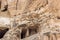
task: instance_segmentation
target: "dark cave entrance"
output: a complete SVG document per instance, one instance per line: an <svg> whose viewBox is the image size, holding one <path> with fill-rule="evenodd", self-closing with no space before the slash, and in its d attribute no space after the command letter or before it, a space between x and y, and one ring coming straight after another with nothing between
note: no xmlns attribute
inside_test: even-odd
<svg viewBox="0 0 60 40"><path fill-rule="evenodd" d="M3 30L0 29L0 39L3 38L3 37L5 34L9 29L7 28Z"/></svg>
<svg viewBox="0 0 60 40"><path fill-rule="evenodd" d="M34 34L38 33L38 29L36 28L32 28L30 29L29 27L28 32L29 32L29 36L28 37L30 36ZM26 37L27 29L23 29L21 33L21 39L26 38L27 36Z"/></svg>
<svg viewBox="0 0 60 40"><path fill-rule="evenodd" d="M25 38L27 30L28 29L23 29L21 33L21 39Z"/></svg>

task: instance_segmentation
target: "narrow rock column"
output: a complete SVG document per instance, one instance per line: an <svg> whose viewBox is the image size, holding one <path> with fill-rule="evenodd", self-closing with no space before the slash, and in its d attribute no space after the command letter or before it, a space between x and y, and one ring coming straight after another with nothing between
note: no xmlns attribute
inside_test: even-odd
<svg viewBox="0 0 60 40"><path fill-rule="evenodd" d="M57 34L55 33L53 33L53 40L57 40Z"/></svg>
<svg viewBox="0 0 60 40"><path fill-rule="evenodd" d="M21 40L21 35L23 28L20 28L20 38Z"/></svg>
<svg viewBox="0 0 60 40"><path fill-rule="evenodd" d="M43 36L47 37L47 40L51 40L51 36L50 32L46 32L48 33L44 33ZM45 40L45 39L46 38L42 39Z"/></svg>
<svg viewBox="0 0 60 40"><path fill-rule="evenodd" d="M48 36L44 35L44 40L48 40Z"/></svg>
<svg viewBox="0 0 60 40"><path fill-rule="evenodd" d="M29 35L29 29L27 29L26 36L27 38Z"/></svg>
<svg viewBox="0 0 60 40"><path fill-rule="evenodd" d="M52 33L48 34L50 35L50 39L48 40L53 40L53 34Z"/></svg>

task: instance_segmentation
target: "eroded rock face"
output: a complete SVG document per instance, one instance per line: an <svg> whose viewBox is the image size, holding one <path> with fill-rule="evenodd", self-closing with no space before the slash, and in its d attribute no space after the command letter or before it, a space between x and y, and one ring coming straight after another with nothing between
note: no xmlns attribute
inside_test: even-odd
<svg viewBox="0 0 60 40"><path fill-rule="evenodd" d="M1 40L59 40L59 36L57 35L60 35L60 24L59 26L60 22L60 18L59 14L60 10L59 12L60 8L59 10L60 6L58 5L60 5L59 0L0 0L1 4L0 3L1 7L1 10L0 17L1 15L0 20L1 27L5 27L9 28L9 32L8 30L5 35L4 35L2 39L0 39Z"/></svg>

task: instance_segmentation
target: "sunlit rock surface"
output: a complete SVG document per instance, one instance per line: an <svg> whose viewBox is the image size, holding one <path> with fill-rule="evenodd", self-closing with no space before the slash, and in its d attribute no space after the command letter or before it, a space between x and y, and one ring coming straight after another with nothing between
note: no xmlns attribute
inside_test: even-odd
<svg viewBox="0 0 60 40"><path fill-rule="evenodd" d="M0 24L9 25L10 23L10 19L6 17L0 17Z"/></svg>

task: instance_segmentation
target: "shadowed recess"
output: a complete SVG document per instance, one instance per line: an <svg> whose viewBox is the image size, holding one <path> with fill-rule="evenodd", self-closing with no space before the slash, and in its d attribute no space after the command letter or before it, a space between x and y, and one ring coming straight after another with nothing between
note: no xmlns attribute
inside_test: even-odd
<svg viewBox="0 0 60 40"><path fill-rule="evenodd" d="M3 10L0 11L4 12L8 10L8 5L5 5Z"/></svg>
<svg viewBox="0 0 60 40"><path fill-rule="evenodd" d="M7 28L3 30L0 30L0 39L3 38L3 37L5 34L9 29Z"/></svg>

